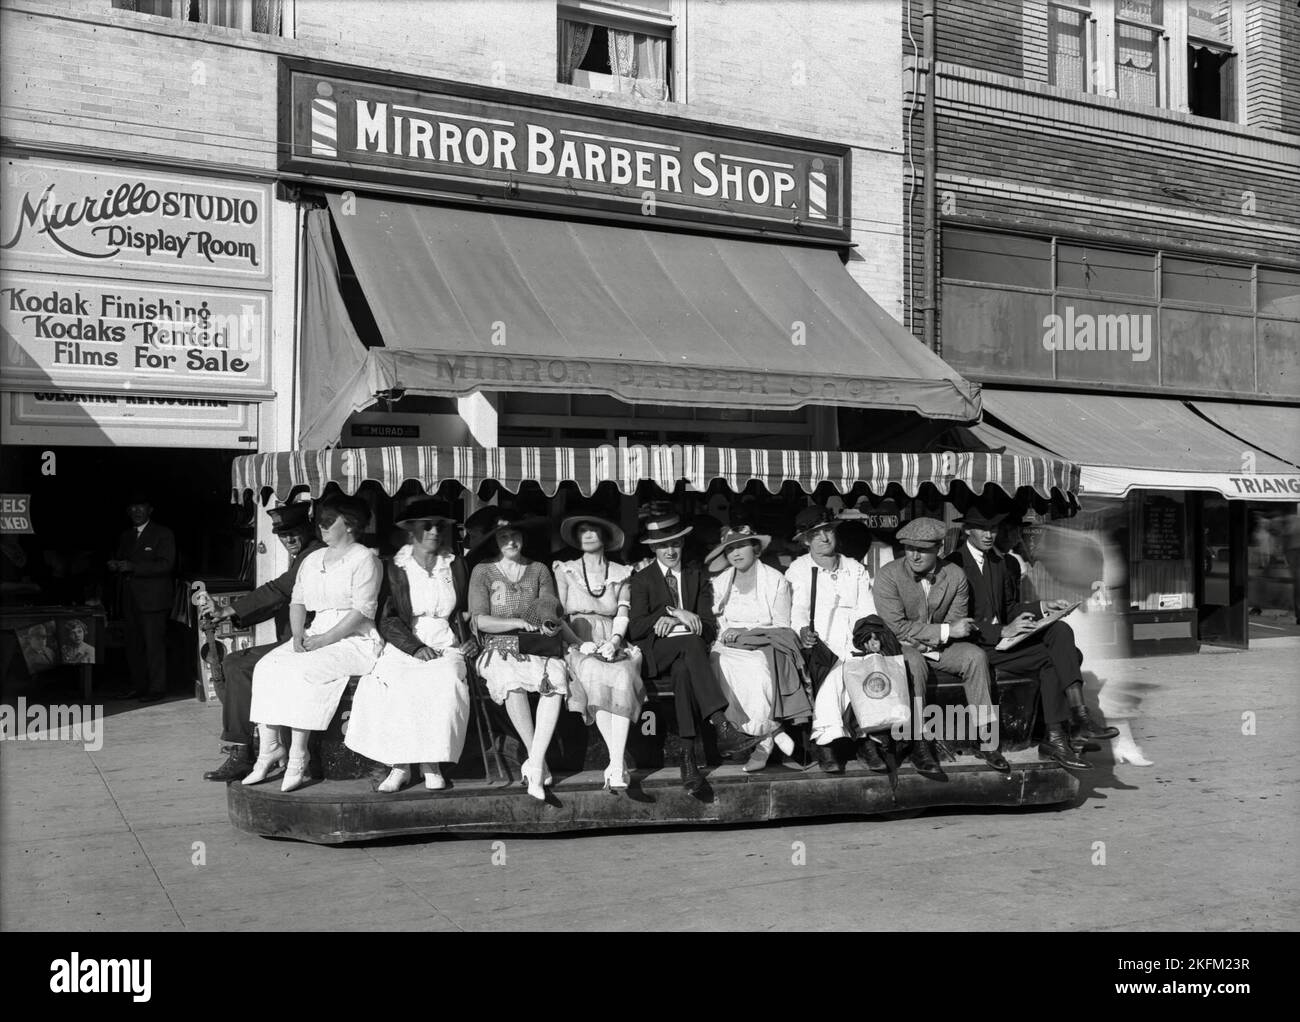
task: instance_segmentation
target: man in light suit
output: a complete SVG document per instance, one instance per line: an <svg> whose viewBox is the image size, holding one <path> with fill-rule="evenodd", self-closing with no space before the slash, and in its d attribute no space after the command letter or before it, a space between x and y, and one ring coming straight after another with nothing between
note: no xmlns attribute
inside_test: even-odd
<svg viewBox="0 0 1300 1022"><path fill-rule="evenodd" d="M118 574L121 580L122 612L132 689L129 695L143 702L155 702L166 697L166 631L168 615L173 603L173 575L176 559L175 540L171 530L151 520L153 509L148 497L135 493L129 499L126 512L133 526L121 534L114 559L107 562L108 569Z"/></svg>
<svg viewBox="0 0 1300 1022"><path fill-rule="evenodd" d="M719 753L737 755L751 749L760 738L743 734L724 716L728 701L713 671L708 651L717 634L711 583L698 567L682 565L684 539L692 530L674 512L652 515L645 522L640 540L654 551L656 560L633 575L629 581L630 607L628 639L641 649L643 672L649 681L667 674L672 680L679 735L682 740L681 776L685 791L694 796L705 790L694 752L695 718L707 719L714 726Z"/></svg>
<svg viewBox="0 0 1300 1022"><path fill-rule="evenodd" d="M915 692L924 692L931 662L939 669L961 677L968 707L975 708L981 719L994 719L997 711L991 697L991 672L986 654L972 643L959 641L975 633L974 621L968 616L970 589L964 573L953 564L939 564L939 556L946 529L937 519L923 517L912 520L900 529L896 537L905 550L902 557L880 567L874 591L877 613L903 645L903 652ZM998 771L1009 772L1010 766L998 750L979 749L973 753ZM919 741L913 751L913 762L921 772L926 774L934 755ZM919 763L916 750L921 750Z"/></svg>

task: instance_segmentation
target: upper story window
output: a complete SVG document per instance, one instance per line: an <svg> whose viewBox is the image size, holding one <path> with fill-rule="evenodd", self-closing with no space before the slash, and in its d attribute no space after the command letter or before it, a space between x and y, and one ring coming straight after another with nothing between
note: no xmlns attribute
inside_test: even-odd
<svg viewBox="0 0 1300 1022"><path fill-rule="evenodd" d="M558 4L557 77L558 82L595 90L624 93L647 99L664 101L680 99L675 82L681 55L674 52L677 26L674 12L679 0L636 0L632 3L609 0L561 0Z"/></svg>
<svg viewBox="0 0 1300 1022"><path fill-rule="evenodd" d="M1240 63L1234 43L1241 29L1233 23L1242 13L1242 0L1050 0L1047 9L1048 83L1056 86L1106 95L1149 106L1169 108L1223 120L1237 121Z"/></svg>
<svg viewBox="0 0 1300 1022"><path fill-rule="evenodd" d="M284 0L112 0L112 8L184 22L203 24L275 35L280 35L282 31Z"/></svg>

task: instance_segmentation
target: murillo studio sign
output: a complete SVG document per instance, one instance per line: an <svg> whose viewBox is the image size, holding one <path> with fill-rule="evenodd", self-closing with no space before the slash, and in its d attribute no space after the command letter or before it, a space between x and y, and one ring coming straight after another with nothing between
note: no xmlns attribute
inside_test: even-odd
<svg viewBox="0 0 1300 1022"><path fill-rule="evenodd" d="M359 79L353 71L322 73L320 66L285 60L281 76L282 150L288 154L281 171L334 179L387 181L429 190L472 193L506 202L523 200L693 223L739 226L814 239L847 240L848 207L847 148L822 143L701 126L679 118L628 114L554 100L541 110L536 98L486 89L382 75Z"/></svg>

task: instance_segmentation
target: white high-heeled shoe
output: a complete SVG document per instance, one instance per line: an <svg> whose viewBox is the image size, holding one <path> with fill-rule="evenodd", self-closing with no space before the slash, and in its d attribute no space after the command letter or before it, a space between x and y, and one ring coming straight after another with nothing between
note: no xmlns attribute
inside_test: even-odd
<svg viewBox="0 0 1300 1022"><path fill-rule="evenodd" d="M376 787L376 791L382 793L395 793L400 791L409 783L411 776L409 768L394 764L385 780Z"/></svg>
<svg viewBox="0 0 1300 1022"><path fill-rule="evenodd" d="M527 794L540 801L546 801L544 770L542 766L533 766L530 761L525 761L520 767L521 774L527 786Z"/></svg>
<svg viewBox="0 0 1300 1022"><path fill-rule="evenodd" d="M1154 766L1153 761L1146 759L1133 737L1127 721L1118 721L1114 724L1120 731L1120 735L1110 740L1113 758L1116 765L1128 764L1140 767Z"/></svg>
<svg viewBox="0 0 1300 1022"><path fill-rule="evenodd" d="M617 764L612 764L604 770L604 781L603 788L613 793L626 790L629 786L629 775L626 769Z"/></svg>
<svg viewBox="0 0 1300 1022"><path fill-rule="evenodd" d="M251 785L260 783L278 776L285 771L287 760L287 753L283 746L278 746L267 752L260 753L251 772L243 778L241 783L245 785Z"/></svg>
<svg viewBox="0 0 1300 1022"><path fill-rule="evenodd" d="M295 790L303 785L310 779L309 768L309 757L305 756L300 759L290 754L281 789L282 793Z"/></svg>
<svg viewBox="0 0 1300 1022"><path fill-rule="evenodd" d="M758 743L751 756L742 767L742 771L749 773L763 770L766 766L774 747L774 739L770 737L764 739Z"/></svg>
<svg viewBox="0 0 1300 1022"><path fill-rule="evenodd" d="M426 789L431 790L442 790L447 787L447 783L442 774L438 765L430 763L421 763L421 770L423 774Z"/></svg>

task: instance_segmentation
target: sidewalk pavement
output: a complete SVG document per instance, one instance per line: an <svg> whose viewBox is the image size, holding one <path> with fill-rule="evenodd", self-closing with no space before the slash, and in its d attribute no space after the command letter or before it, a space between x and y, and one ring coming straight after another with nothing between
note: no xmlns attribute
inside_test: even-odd
<svg viewBox="0 0 1300 1022"><path fill-rule="evenodd" d="M0 741L0 930L203 930L774 929L1065 929L1288 930L1300 925L1300 899L1293 880L1300 870L1300 762L1294 754L1300 698L1300 638L1258 641L1251 650L1091 664L1109 712L1132 714L1131 731L1154 766L1113 765L1109 748L1096 755L1074 806L1034 810L935 810L907 820L825 819L745 827L610 831L537 837L401 839L351 847L328 847L259 838L237 831L227 822L225 786L200 779L219 759L220 710L185 698L155 705L109 704L99 751L69 741Z"/></svg>

